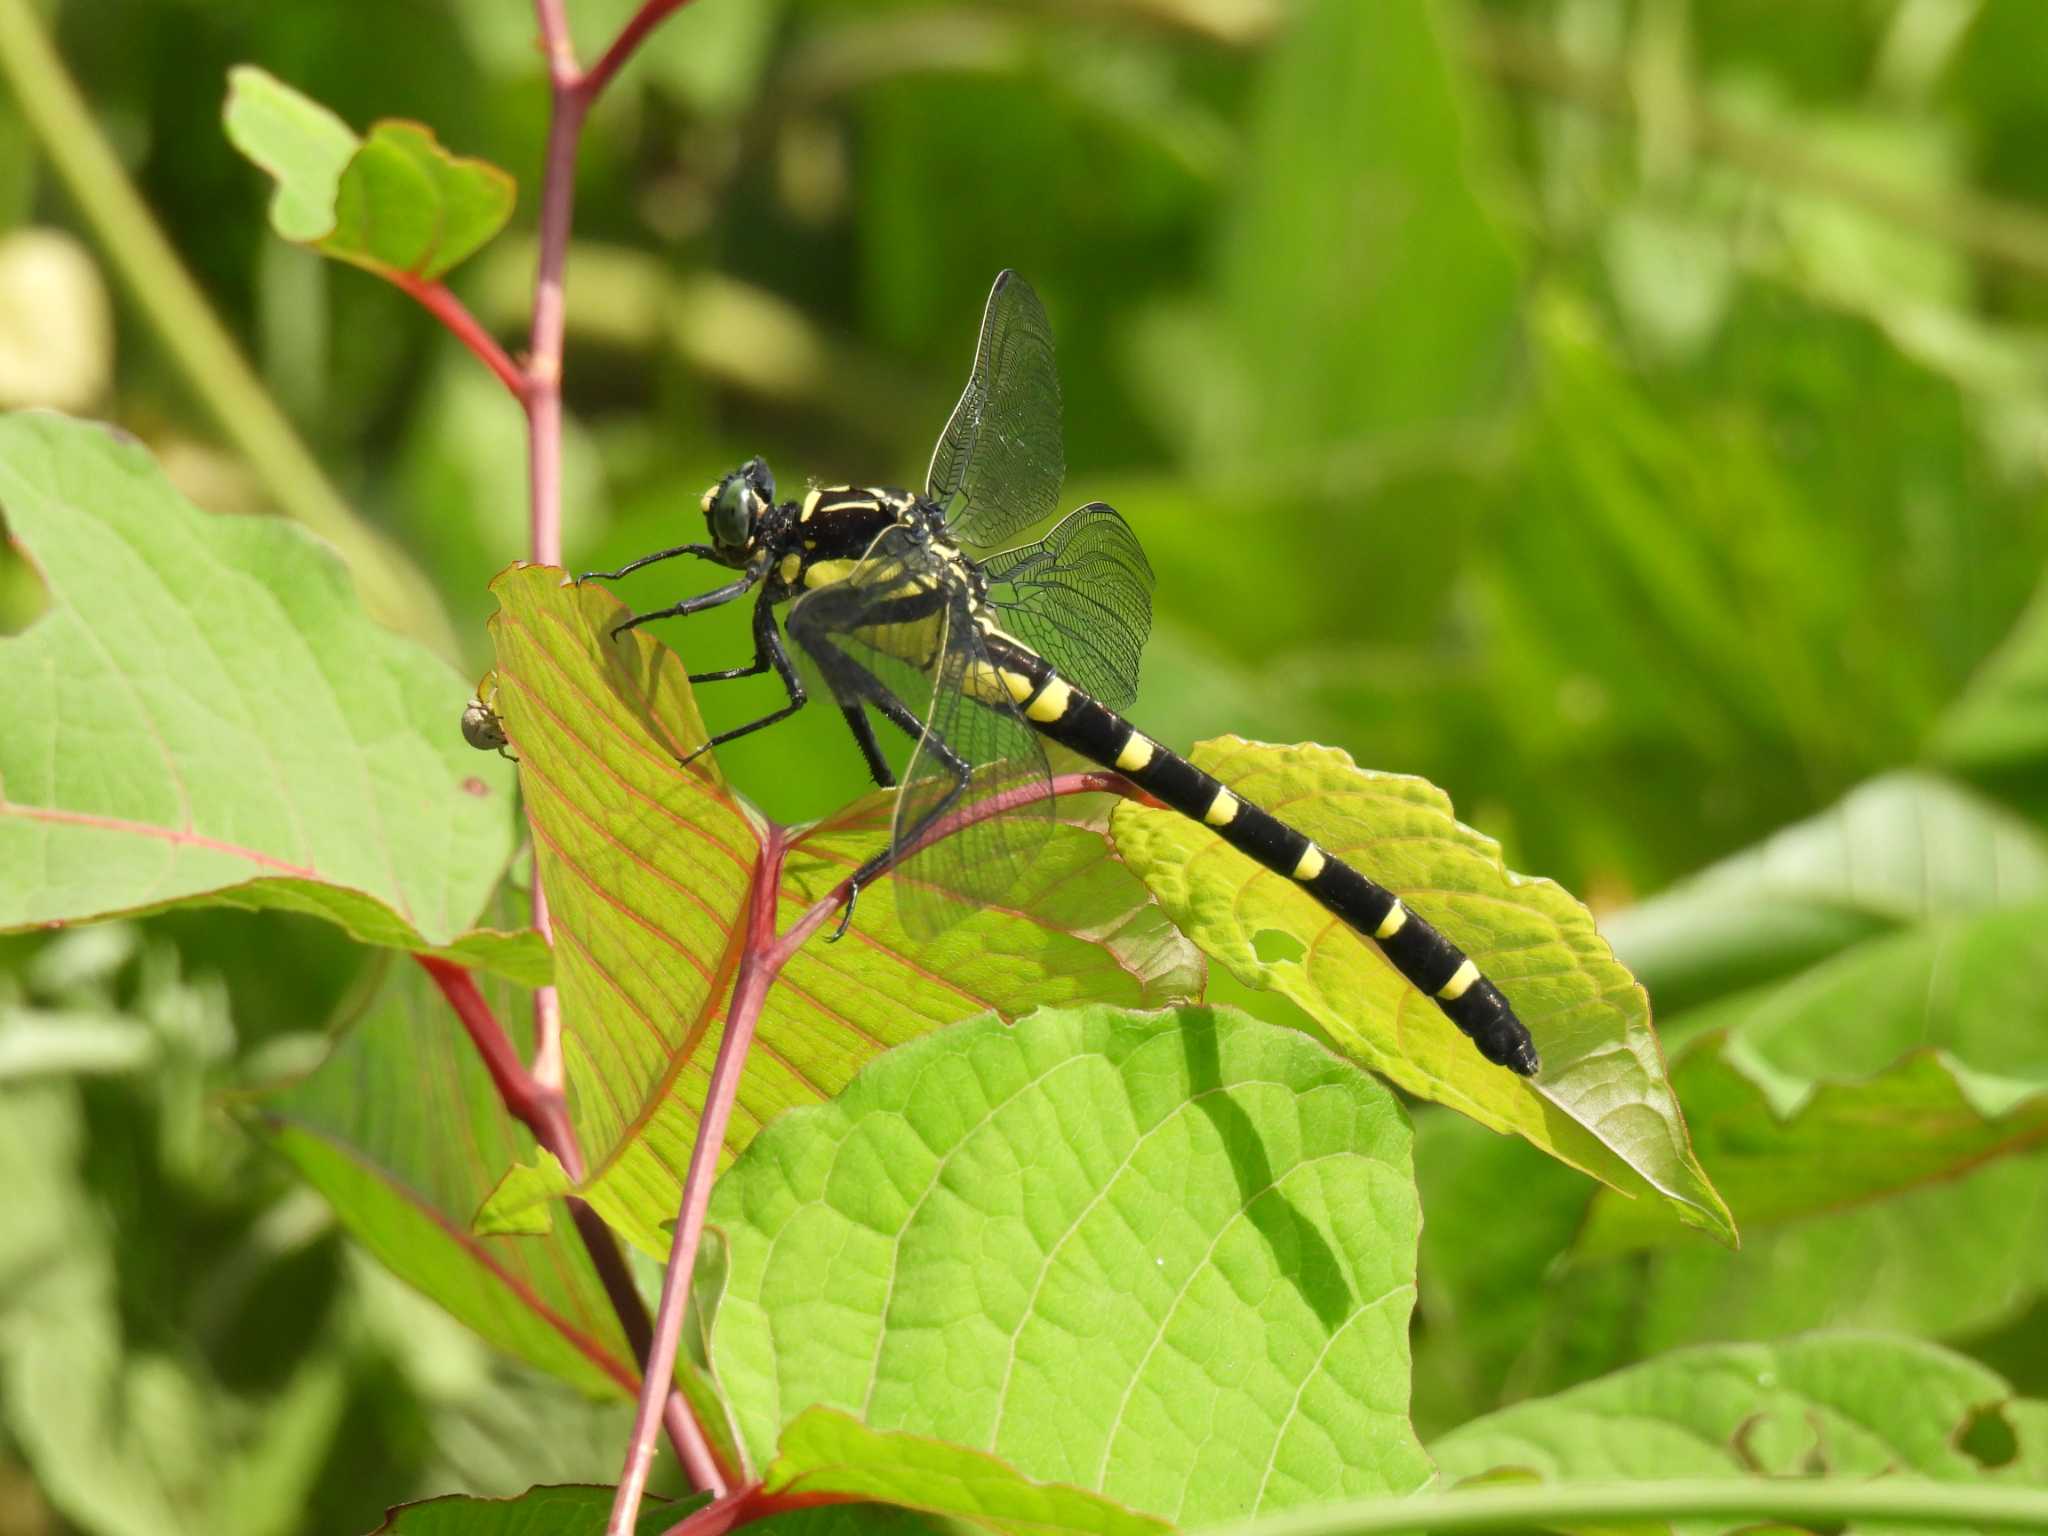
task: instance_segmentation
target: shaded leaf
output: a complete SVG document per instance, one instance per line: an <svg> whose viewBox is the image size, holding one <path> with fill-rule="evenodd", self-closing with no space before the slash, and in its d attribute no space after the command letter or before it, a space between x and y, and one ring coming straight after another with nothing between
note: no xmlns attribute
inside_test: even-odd
<svg viewBox="0 0 2048 1536"><path fill-rule="evenodd" d="M1991 1161L2033 1151L2048 1137L2048 1094L2035 1094L2003 1115L1985 1115L1945 1056L1931 1049L1911 1054L1874 1078L1822 1085L1788 1116L1737 1062L1736 1052L1723 1037L1710 1036L1698 1042L1674 1070L1673 1081L1687 1108L1696 1148L1747 1234L1766 1226L1888 1198L1944 1180ZM1681 1229L1634 1204L1605 1195L1596 1198L1577 1251L1590 1258L1635 1245L1678 1241Z"/></svg>
<svg viewBox="0 0 2048 1536"><path fill-rule="evenodd" d="M1534 1083L1486 1062L1431 1001L1409 986L1374 947L1284 878L1265 869L1189 818L1128 803L1116 809L1113 827L1119 851L1196 942L1246 984L1278 992L1304 1009L1345 1053L1416 1095L1446 1104L1497 1130L1511 1131L1629 1195L1656 1191L1681 1220L1727 1239L1734 1234L1725 1208L1695 1161L1650 1025L1647 997L1596 932L1590 913L1559 886L1507 873L1495 843L1456 822L1444 794L1422 780L1358 769L1346 753L1318 746L1272 747L1226 738L1198 746L1193 758L1244 798L1290 820L1318 843L1399 893L1457 943L1504 989L1535 1040L1544 1065Z"/></svg>
<svg viewBox="0 0 2048 1536"><path fill-rule="evenodd" d="M2043 586L1999 648L1989 657L1937 724L1928 746L1933 760L2038 815L2048 808L2048 585Z"/></svg>
<svg viewBox="0 0 2048 1536"><path fill-rule="evenodd" d="M800 1414L783 1433L776 1457L763 1476L763 1491L771 1495L847 1495L954 1518L1003 1533L1074 1532L1098 1536L1148 1536L1171 1529L1164 1521L1129 1510L1095 1493L1070 1486L1033 1480L991 1455L915 1435L876 1431L844 1413L813 1407Z"/></svg>
<svg viewBox="0 0 2048 1536"><path fill-rule="evenodd" d="M507 1164L536 1155L531 1135L509 1117L479 1057L444 999L418 965L402 964L325 1063L305 1081L264 1099L250 1121L332 1205L343 1224L378 1260L499 1348L594 1395L631 1394L640 1378L629 1346L579 1238L566 1226L538 1236L478 1236L471 1229L471 1218ZM530 1006L507 986L485 989L494 1012L522 1053L530 1030Z"/></svg>
<svg viewBox="0 0 2048 1536"><path fill-rule="evenodd" d="M373 1536L604 1536L615 1495L614 1488L591 1485L536 1486L512 1498L497 1499L458 1495L429 1499L392 1508ZM677 1502L646 1496L633 1527L638 1536L655 1536L671 1528L704 1499Z"/></svg>
<svg viewBox="0 0 2048 1536"><path fill-rule="evenodd" d="M517 191L511 176L481 160L456 156L441 147L430 129L415 123L385 119L360 140L335 114L256 67L244 65L233 68L223 115L228 136L238 150L277 179L270 210L272 226L283 237L387 277L398 273L433 283L499 232L513 211Z"/></svg>
<svg viewBox="0 0 2048 1536"><path fill-rule="evenodd" d="M1966 1358L1918 1341L1877 1334L1814 1334L1771 1345L1721 1345L1678 1351L1569 1390L1498 1411L1441 1437L1431 1448L1447 1483L1506 1467L1530 1469L1549 1481L1692 1477L1868 1477L1908 1475L1970 1482L1985 1469L1956 1442L1980 1409L2012 1400L2005 1381Z"/></svg>
<svg viewBox="0 0 2048 1536"><path fill-rule="evenodd" d="M430 951L538 980L548 968L535 936L470 931L511 853L513 825L509 767L465 747L455 726L469 688L445 663L367 619L338 560L319 542L280 520L205 515L176 492L143 450L104 429L47 414L0 418L0 503L13 539L48 584L50 608L28 632L0 642L0 865L0 929L41 926L198 901L302 911L334 921L365 942Z"/></svg>
<svg viewBox="0 0 2048 1536"><path fill-rule="evenodd" d="M1628 1330L1614 1334L1628 1355L1712 1340L1773 1338L1804 1329L1844 1326L1878 1328L1963 1344L1988 1330L2017 1323L2048 1292L2048 1154L2006 1156L1943 1181L1909 1187L1883 1197L1759 1228L1737 1255L1711 1255L1695 1244L1657 1249L1640 1268L1626 1260L1586 1271L1624 1292ZM1560 1333L1573 1330L1578 1319L1560 1315Z"/></svg>
<svg viewBox="0 0 2048 1536"><path fill-rule="evenodd" d="M1930 919L2011 905L2048 894L2048 842L2034 826L1953 780L1921 772L1896 772L1859 785L1835 805L1725 859L1657 896L1602 921L1602 932L1658 997L1665 1014L1810 965L1864 939Z"/></svg>
<svg viewBox="0 0 2048 1536"><path fill-rule="evenodd" d="M555 927L566 1062L575 1088L578 1131L594 1172L586 1193L612 1223L645 1250L663 1257L738 959L743 904L756 866L758 817L724 786L712 758L677 767L705 736L678 656L642 631L609 640L622 611L605 590L565 586L557 570L522 567L497 581L498 707L518 753ZM1094 999L1146 1007L1199 992L1202 967L1078 803L1062 802L1060 824L1018 910L984 910L933 944L910 940L897 920L891 879L863 893L851 932L836 946L814 941L793 956L766 999L727 1141L736 1150L778 1111L830 1097L873 1055L940 1025L992 1008L1011 1017L1043 1002ZM888 798L876 795L801 838L787 861L777 927L785 929L887 838Z"/></svg>
<svg viewBox="0 0 2048 1536"><path fill-rule="evenodd" d="M786 1116L758 1137L714 1190L711 1219L726 1235L730 1264L716 1289L699 1284L698 1305L711 1315L712 1366L757 1461L768 1459L791 1418L813 1404L852 1413L870 1430L925 1435L999 1458L1025 1477L1069 1483L1185 1525L1351 1494L1414 1490L1429 1478L1407 1423L1407 1336L1416 1227L1406 1119L1386 1090L1303 1035L1229 1011L1187 1008L1152 1015L1082 1007L1037 1012L1008 1027L984 1016L878 1057L832 1103Z"/></svg>

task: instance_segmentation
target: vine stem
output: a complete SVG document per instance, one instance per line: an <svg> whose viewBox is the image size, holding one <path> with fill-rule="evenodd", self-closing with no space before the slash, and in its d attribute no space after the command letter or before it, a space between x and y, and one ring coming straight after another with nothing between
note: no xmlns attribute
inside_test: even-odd
<svg viewBox="0 0 2048 1536"><path fill-rule="evenodd" d="M681 1196L638 1409L606 1536L631 1536L652 1464L658 1400L655 1384L673 1372L687 1299L714 1178L741 1077L767 990L791 957L853 893L851 876L814 904L778 939L775 930L783 864L794 839L789 829L770 822L761 844L752 880L741 959ZM897 853L882 869L978 822L1045 798L1077 793L1110 792L1151 804L1158 803L1121 774L1086 770L1003 791L944 817L913 845Z"/></svg>
<svg viewBox="0 0 2048 1536"><path fill-rule="evenodd" d="M1214 1536L1392 1536L1428 1532L1436 1536L1668 1524L1693 1519L1734 1520L1745 1524L1781 1521L1828 1528L1852 1523L2039 1532L2048 1528L2048 1491L2016 1485L2003 1487L1891 1477L1863 1481L1734 1477L1617 1483L1559 1483L1483 1488L1332 1505L1214 1528ZM869 1495L775 1493L757 1482L694 1511L663 1536L721 1536L736 1526L796 1508L857 1501Z"/></svg>
<svg viewBox="0 0 2048 1536"><path fill-rule="evenodd" d="M1471 1489L1322 1507L1215 1528L1213 1536L1379 1536L1424 1531L1454 1536L1459 1533L1573 1528L1720 1518L1749 1522L1776 1520L1808 1525L1865 1522L2037 1531L2048 1529L2048 1491L2014 1485L2003 1487L1890 1477L1861 1481L1809 1478L1730 1478L1616 1483L1557 1483Z"/></svg>

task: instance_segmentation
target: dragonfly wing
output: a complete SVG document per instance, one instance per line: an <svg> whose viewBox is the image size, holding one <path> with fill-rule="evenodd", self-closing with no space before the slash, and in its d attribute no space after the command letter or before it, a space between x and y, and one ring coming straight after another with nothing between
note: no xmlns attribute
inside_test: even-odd
<svg viewBox="0 0 2048 1536"><path fill-rule="evenodd" d="M1152 570L1134 533L1116 510L1098 501L1068 514L1040 541L1001 552L981 563L990 585L988 599L1003 629L1042 655L1085 692L1118 710L1127 707L1136 696L1141 655L1151 624Z"/></svg>
<svg viewBox="0 0 2048 1536"><path fill-rule="evenodd" d="M993 550L1054 513L1064 475L1060 390L1049 323L1037 295L1020 275L1006 270L996 278L986 305L971 375L934 450L927 478L927 495L945 510L950 530L964 545Z"/></svg>
<svg viewBox="0 0 2048 1536"><path fill-rule="evenodd" d="M1026 723L998 677L973 614L969 587L960 568L904 527L887 530L846 579L802 596L789 612L789 632L816 661L829 687L843 700L858 699L917 739L898 794L892 825L897 905L906 928L915 938L933 938L982 906L1019 904L1031 866L1051 826L1050 771L1036 732ZM990 807L996 798L1021 804Z"/></svg>

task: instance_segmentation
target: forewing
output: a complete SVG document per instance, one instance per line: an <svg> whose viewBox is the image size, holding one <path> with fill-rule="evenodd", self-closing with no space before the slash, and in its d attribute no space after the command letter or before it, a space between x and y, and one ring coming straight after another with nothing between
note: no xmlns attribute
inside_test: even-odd
<svg viewBox="0 0 2048 1536"><path fill-rule="evenodd" d="M943 507L952 533L964 544L977 549L995 549L1055 512L1064 475L1060 393L1049 324L1037 295L1019 275L1007 270L998 276L986 305L971 376L935 448L927 478L928 496Z"/></svg>
<svg viewBox="0 0 2048 1536"><path fill-rule="evenodd" d="M968 589L957 568L903 528L887 530L847 579L802 596L789 612L788 628L837 694L859 699L918 738L899 790L891 832L900 859L892 875L905 928L918 938L932 938L982 906L1012 905L1051 826L1051 796L1044 792L992 815L986 801L1042 784L1050 775L1038 738L1002 689L970 610ZM923 836L956 814L964 824L933 839Z"/></svg>
<svg viewBox="0 0 2048 1536"><path fill-rule="evenodd" d="M1060 521L1043 540L990 556L982 565L990 583L988 602L997 609L1000 626L1044 656L1071 682L1113 708L1126 708L1136 696L1141 655L1150 627L1153 574L1135 534L1116 510L1099 502L1082 507Z"/></svg>

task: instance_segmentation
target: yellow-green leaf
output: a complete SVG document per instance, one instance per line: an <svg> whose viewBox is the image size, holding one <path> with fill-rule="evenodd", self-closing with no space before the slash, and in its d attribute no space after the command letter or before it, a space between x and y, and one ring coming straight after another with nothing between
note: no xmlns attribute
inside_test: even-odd
<svg viewBox="0 0 2048 1536"><path fill-rule="evenodd" d="M604 588L567 586L553 568L518 567L496 581L497 707L516 750L554 924L566 1063L576 1094L579 1137L593 1172L583 1192L637 1246L664 1256L738 962L744 905L757 868L759 817L725 786L710 755L678 767L705 737L679 656L644 631L609 639L624 611ZM831 1098L877 1052L988 1009L1011 1018L1042 1004L1091 1000L1147 1008L1197 995L1204 979L1199 957L1118 861L1086 805L1062 801L1060 823L1035 873L1041 889L1014 910L985 910L933 943L912 941L897 921L891 880L866 891L846 939L799 949L768 994L727 1139L730 1152L781 1109ZM786 863L776 926L783 931L887 837L886 797L871 797L801 840Z"/></svg>
<svg viewBox="0 0 2048 1536"><path fill-rule="evenodd" d="M1531 1031L1544 1065L1533 1083L1485 1061L1434 1005L1405 982L1373 946L1287 880L1266 870L1187 817L1130 803L1118 807L1112 824L1117 848L1194 941L1247 985L1279 992L1305 1010L1340 1049L1419 1097L1444 1103L1497 1130L1512 1132L1624 1193L1661 1195L1683 1220L1725 1239L1733 1237L1731 1218L1694 1157L1651 1025L1647 996L1597 932L1590 913L1558 885L1508 873L1495 843L1456 822L1447 796L1422 779L1363 771L1342 751L1318 746L1274 747L1226 737L1196 748L1195 760L1242 796L1300 827L1324 847L1395 891L1457 943L1502 987Z"/></svg>

